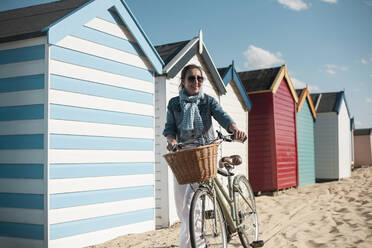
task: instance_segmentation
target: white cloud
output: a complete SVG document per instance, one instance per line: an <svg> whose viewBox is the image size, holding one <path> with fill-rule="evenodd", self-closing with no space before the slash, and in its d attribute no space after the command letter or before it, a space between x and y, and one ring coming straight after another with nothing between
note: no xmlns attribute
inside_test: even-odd
<svg viewBox="0 0 372 248"><path fill-rule="evenodd" d="M365 99L366 103L372 103L372 98L368 97Z"/></svg>
<svg viewBox="0 0 372 248"><path fill-rule="evenodd" d="M291 80L294 86L294 88L299 89L305 88L308 85L310 91L310 92L315 91L320 91L320 88L318 86L314 85L309 85L307 83L297 79L293 77L292 76Z"/></svg>
<svg viewBox="0 0 372 248"><path fill-rule="evenodd" d="M329 3L333 3L331 4L337 3L338 0L321 0L324 2Z"/></svg>
<svg viewBox="0 0 372 248"><path fill-rule="evenodd" d="M337 65L331 64L326 64L325 67L330 68L337 68Z"/></svg>
<svg viewBox="0 0 372 248"><path fill-rule="evenodd" d="M362 65L363 64L367 64L369 62L363 58L361 60Z"/></svg>
<svg viewBox="0 0 372 248"><path fill-rule="evenodd" d="M293 84L295 88L299 89L300 88L305 88L307 84L304 82L292 77L291 79Z"/></svg>
<svg viewBox="0 0 372 248"><path fill-rule="evenodd" d="M337 73L337 71L345 71L349 70L349 67L345 66L340 66L333 64L326 64L325 67L326 67L325 72L331 75L333 75Z"/></svg>
<svg viewBox="0 0 372 248"><path fill-rule="evenodd" d="M308 4L302 0L278 0L279 3L292 10L299 11L303 10L308 9Z"/></svg>
<svg viewBox="0 0 372 248"><path fill-rule="evenodd" d="M248 61L243 64L247 68L258 68L269 67L274 65L283 64L284 62L283 58L282 60L282 55L279 51L275 54L271 53L271 52L255 46L254 45L250 45L247 50L243 53L247 60Z"/></svg>
<svg viewBox="0 0 372 248"><path fill-rule="evenodd" d="M326 72L331 75L337 74L336 73L334 70L330 69L326 69L325 72Z"/></svg>

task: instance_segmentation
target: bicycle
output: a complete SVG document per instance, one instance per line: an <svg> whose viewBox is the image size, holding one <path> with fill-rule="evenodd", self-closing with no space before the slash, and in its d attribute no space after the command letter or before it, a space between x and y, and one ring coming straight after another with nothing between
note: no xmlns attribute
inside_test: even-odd
<svg viewBox="0 0 372 248"><path fill-rule="evenodd" d="M239 175L235 176L232 170L242 163L240 156L235 155L221 158L219 165L226 170L219 167L217 173L229 179L227 184L228 194L224 189L220 180L216 177L203 182L198 182L198 188L195 192L191 201L190 216L190 235L191 243L193 248L202 246L209 247L227 247L227 243L231 240L232 236L237 233L244 248L253 247L255 248L264 246L264 241L258 239L258 217L256 207L254 194L247 178L243 175ZM223 142L233 142L233 135L223 135L217 130L218 136L212 143L219 142L219 146ZM190 143L179 143L172 148L173 152L185 146L190 145Z"/></svg>

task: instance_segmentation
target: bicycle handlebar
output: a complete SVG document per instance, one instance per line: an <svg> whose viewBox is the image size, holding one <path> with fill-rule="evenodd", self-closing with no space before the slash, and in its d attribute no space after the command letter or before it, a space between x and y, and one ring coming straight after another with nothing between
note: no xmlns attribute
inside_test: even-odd
<svg viewBox="0 0 372 248"><path fill-rule="evenodd" d="M221 143L225 141L226 142L233 142L234 140L234 134L224 135L220 131L216 130L217 134L217 138L209 143L210 144L214 143L219 140L223 140L222 141ZM193 142L181 142L177 144L172 147L171 151L174 152L181 149L186 146L189 145L194 145L198 146L203 145L199 142L191 141ZM247 139L247 138L242 142L244 143Z"/></svg>

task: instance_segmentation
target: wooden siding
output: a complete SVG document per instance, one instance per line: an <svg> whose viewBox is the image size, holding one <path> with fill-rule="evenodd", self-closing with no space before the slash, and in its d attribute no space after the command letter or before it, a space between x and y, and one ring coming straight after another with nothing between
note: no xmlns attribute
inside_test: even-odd
<svg viewBox="0 0 372 248"><path fill-rule="evenodd" d="M238 94L239 94L234 82L231 82L226 86L227 94L220 97L221 101L220 103L222 107L231 117L237 124L240 129L247 133L248 131L248 112L244 110L244 107L238 98ZM234 142L228 143L226 142L222 144L222 156L229 156L235 154L241 155L243 161L242 165L236 167L235 172L237 174L242 174L248 177L248 141L244 144L238 142Z"/></svg>
<svg viewBox="0 0 372 248"><path fill-rule="evenodd" d="M371 133L366 135L356 135L354 136L355 154L355 165L372 165L372 137Z"/></svg>
<svg viewBox="0 0 372 248"><path fill-rule="evenodd" d="M297 128L298 150L298 157L299 179L299 186L303 186L308 184L315 183L315 156L314 149L315 151L314 136L314 120L307 98L304 102L300 112L298 112L296 117L297 121Z"/></svg>
<svg viewBox="0 0 372 248"><path fill-rule="evenodd" d="M351 176L351 140L350 123L350 119L344 99L345 98L341 98L343 99L341 105L340 110L338 114L338 134L339 140L338 138L339 159L339 178L346 178Z"/></svg>
<svg viewBox="0 0 372 248"><path fill-rule="evenodd" d="M276 156L277 189L281 189L299 185L298 184L298 170L297 147L296 120L296 115L295 102L284 79L283 79L277 91L274 95L274 110L275 132Z"/></svg>
<svg viewBox="0 0 372 248"><path fill-rule="evenodd" d="M50 148L49 153L49 186L50 208L49 215L50 235L50 247L78 247L100 243L124 234L155 229L154 168L155 157L154 150L154 73L147 58L142 54L127 28L121 24L117 24L115 19L107 13L94 18L50 47L50 78L49 101L50 114L49 129ZM115 42L108 42L114 38Z"/></svg>
<svg viewBox="0 0 372 248"><path fill-rule="evenodd" d="M43 247L46 229L45 224L46 203L44 181L45 183L45 163L46 145L44 132L45 122L45 92L46 56L45 52L46 42L45 37L0 44L0 178L0 242L2 247Z"/></svg>
<svg viewBox="0 0 372 248"><path fill-rule="evenodd" d="M338 118L336 112L332 112L328 113L318 113L316 122L315 123L314 134L315 132L315 163L316 179L338 179L339 171L339 167L338 165L339 161L338 156L339 152L338 147Z"/></svg>
<svg viewBox="0 0 372 248"><path fill-rule="evenodd" d="M249 179L252 185L253 191L267 191L275 189L276 182L275 161L275 142L273 106L273 100L272 93L264 93L262 94L252 94L250 97L252 104L252 109L249 113L248 133L249 155Z"/></svg>

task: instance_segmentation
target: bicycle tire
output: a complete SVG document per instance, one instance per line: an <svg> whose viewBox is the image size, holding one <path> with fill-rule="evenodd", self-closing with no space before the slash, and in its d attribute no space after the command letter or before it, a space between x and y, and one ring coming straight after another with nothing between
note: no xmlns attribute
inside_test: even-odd
<svg viewBox="0 0 372 248"><path fill-rule="evenodd" d="M223 214L219 204L216 200L216 205L214 205L213 197L211 193L208 189L204 188L199 188L195 193L192 200L190 210L190 224L190 239L192 248L201 247L227 247L227 238Z"/></svg>
<svg viewBox="0 0 372 248"><path fill-rule="evenodd" d="M235 194L237 217L238 215L238 233L241 243L244 248L250 248L251 243L258 240L258 216L255 201L255 197L249 181L244 175L240 175L235 178L234 183ZM247 199L248 203L244 200L241 194Z"/></svg>

